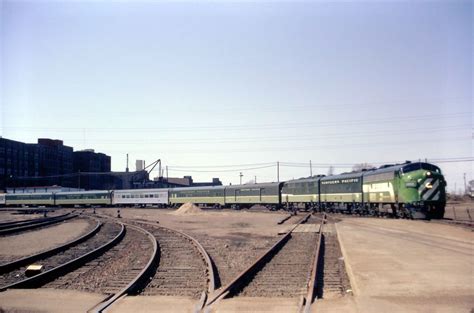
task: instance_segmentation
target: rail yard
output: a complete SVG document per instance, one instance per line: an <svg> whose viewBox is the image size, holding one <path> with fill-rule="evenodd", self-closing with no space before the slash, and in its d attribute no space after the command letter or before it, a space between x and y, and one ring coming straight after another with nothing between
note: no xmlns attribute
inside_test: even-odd
<svg viewBox="0 0 474 313"><path fill-rule="evenodd" d="M474 307L473 266L473 236L471 223L449 223L450 219L425 221L306 211L293 212L269 210L256 206L248 210L200 208L189 203L179 208L53 208L45 214L41 210L7 208L0 211L0 230L10 230L0 236L0 308L6 312L291 312L469 312ZM447 212L452 212L448 203Z"/></svg>

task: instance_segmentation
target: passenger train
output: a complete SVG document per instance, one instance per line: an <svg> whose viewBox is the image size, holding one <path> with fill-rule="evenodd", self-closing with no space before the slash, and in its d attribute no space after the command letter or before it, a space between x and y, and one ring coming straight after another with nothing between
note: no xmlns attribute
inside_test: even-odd
<svg viewBox="0 0 474 313"><path fill-rule="evenodd" d="M368 215L378 215L391 214L399 217L416 218L443 218L446 204L446 182L438 166L422 162L408 162L403 164L387 165L371 170L327 176L319 176L282 182L223 186L158 189L139 189L127 190L36 193L0 194L0 205L14 206L144 206L175 207L187 202L214 207L230 207L236 209L246 208L258 204L273 209L295 210L300 209Z"/></svg>

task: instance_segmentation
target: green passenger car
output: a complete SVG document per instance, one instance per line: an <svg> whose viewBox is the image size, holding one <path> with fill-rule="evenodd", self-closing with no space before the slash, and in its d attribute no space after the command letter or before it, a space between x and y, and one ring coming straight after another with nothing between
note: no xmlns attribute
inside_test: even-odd
<svg viewBox="0 0 474 313"><path fill-rule="evenodd" d="M108 191L84 191L80 192L61 192L56 194L56 205L61 206L72 206L76 205L85 206L97 205L102 206L106 206L111 205L111 193Z"/></svg>
<svg viewBox="0 0 474 313"><path fill-rule="evenodd" d="M169 189L169 201L171 205L183 204L188 202L196 204L209 205L225 205L224 186L212 186L210 187L199 187L177 188L173 188Z"/></svg>
<svg viewBox="0 0 474 313"><path fill-rule="evenodd" d="M263 183L261 184L255 184L235 185L227 186L225 189L225 204L237 207L248 207L254 204L271 205L272 208L280 207L281 203L281 189L282 183Z"/></svg>
<svg viewBox="0 0 474 313"><path fill-rule="evenodd" d="M32 206L45 205L50 206L54 205L54 193L15 193L13 194L6 194L5 197L7 206Z"/></svg>

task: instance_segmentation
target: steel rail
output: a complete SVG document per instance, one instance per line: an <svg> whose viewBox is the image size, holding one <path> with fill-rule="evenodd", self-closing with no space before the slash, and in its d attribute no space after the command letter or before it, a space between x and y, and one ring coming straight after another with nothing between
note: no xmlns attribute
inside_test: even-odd
<svg viewBox="0 0 474 313"><path fill-rule="evenodd" d="M311 213L309 213L297 223L281 238L271 247L266 251L259 256L255 262L250 265L238 275L228 284L215 293L212 298L208 301L205 306L208 307L219 299L226 296L226 295L234 290L241 285L244 279L249 275L254 273L258 267L258 266L262 265L273 252L276 251L286 243L290 238L292 233L297 226L307 221L311 215Z"/></svg>
<svg viewBox="0 0 474 313"><path fill-rule="evenodd" d="M51 281L56 278L69 272L79 267L89 261L95 258L103 253L119 242L124 236L126 231L125 227L123 223L118 223L121 225L121 229L118 235L116 235L113 239L101 246L81 256L74 259L49 270L37 275L5 286L0 287L0 291L4 291L11 288L33 288L41 286Z"/></svg>
<svg viewBox="0 0 474 313"><path fill-rule="evenodd" d="M13 227L21 225L38 223L49 219L52 217L42 217L40 218L28 219L15 221L7 222L0 223L0 229L4 229Z"/></svg>
<svg viewBox="0 0 474 313"><path fill-rule="evenodd" d="M213 263L210 257L207 252L201 244L193 237L181 231L167 227L159 225L159 226L150 222L140 221L135 223L141 223L155 227L161 228L169 231L177 233L181 235L191 241L193 245L195 245L199 252L202 256L207 265L208 279L208 286L207 291L203 291L202 295L198 304L197 305L197 310L201 310L206 304L207 300L212 293L214 293L216 284L215 279L216 276L214 272L214 268Z"/></svg>
<svg viewBox="0 0 474 313"><path fill-rule="evenodd" d="M293 214L289 214L289 215L283 218L276 223L279 225L280 225L284 223L292 217L294 216Z"/></svg>
<svg viewBox="0 0 474 313"><path fill-rule="evenodd" d="M21 225L26 224L30 224L38 223L54 218L59 218L70 214L71 213L66 213L64 214L55 216L45 217L41 217L37 218L20 220L14 221L4 222L0 223L0 229L3 229Z"/></svg>
<svg viewBox="0 0 474 313"><path fill-rule="evenodd" d="M303 306L297 311L304 313L309 313L310 311L311 305L315 296L314 294L316 289L319 259L321 243L323 235L323 227L326 221L326 214L324 213L320 226L319 233L320 233L314 254L313 262L311 269L311 276L307 288L307 293L302 304Z"/></svg>
<svg viewBox="0 0 474 313"><path fill-rule="evenodd" d="M101 221L96 221L97 223L95 227L91 231L76 239L74 239L62 245L56 247L49 250L45 251L19 259L0 265L0 274L3 274L12 270L19 267L26 265L31 262L50 256L63 251L88 239L97 233L100 229L102 225Z"/></svg>
<svg viewBox="0 0 474 313"><path fill-rule="evenodd" d="M156 238L151 233L144 229L140 227L126 223L125 222L125 226L133 228L147 235L153 245L153 252L148 262L143 269L128 285L118 292L110 297L105 299L103 302L99 303L92 308L87 311L89 313L98 313L103 312L114 303L123 296L128 295L138 290L141 285L145 284L146 280L150 277L150 275L153 270L153 266L156 261L158 257L158 246Z"/></svg>
<svg viewBox="0 0 474 313"><path fill-rule="evenodd" d="M40 222L38 223L23 225L21 226L8 228L0 230L0 235L6 235L33 229L57 223L70 219L74 218L78 216L77 214L72 214L68 213L59 217L52 217L45 221Z"/></svg>

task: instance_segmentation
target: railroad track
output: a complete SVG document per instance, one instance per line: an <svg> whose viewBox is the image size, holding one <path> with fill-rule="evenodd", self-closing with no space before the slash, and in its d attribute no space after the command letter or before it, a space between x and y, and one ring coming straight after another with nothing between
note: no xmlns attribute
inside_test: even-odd
<svg viewBox="0 0 474 313"><path fill-rule="evenodd" d="M15 259L12 259L12 257L8 257L9 261L0 260L0 261L4 261L0 265L0 275L16 269L20 269L22 267L33 263L34 262L53 255L61 252L88 239L96 234L100 230L101 224L98 220L90 220L90 231L81 236L80 237L63 244L56 247L27 256Z"/></svg>
<svg viewBox="0 0 474 313"><path fill-rule="evenodd" d="M336 232L333 222L326 225L322 234L320 256L320 264L318 268L318 277L316 294L318 298L330 298L339 297L351 292L350 282L345 269L345 265Z"/></svg>
<svg viewBox="0 0 474 313"><path fill-rule="evenodd" d="M175 296L185 296L196 300L196 311L203 308L209 294L213 293L215 284L213 265L204 248L193 238L179 231L159 226L150 222L141 222L128 220L124 223L127 227L128 231L145 234L148 239L148 245L144 240L145 236L142 236L139 255L150 250L148 261L143 267L144 259L135 263L141 266L121 266L121 275L117 275L116 279L94 279L95 275L90 273L103 273L97 265L111 259L117 260L116 255L124 253L130 257L136 256L136 244L126 238L110 252L82 267L78 271L62 277L51 283L49 287L60 288L65 287L71 279L80 281L79 285L71 287L92 291L98 291L110 296L108 300L98 304L87 312L102 312L113 304L124 295L135 295L148 296L152 295ZM95 287L88 286L89 282L83 277L85 276L94 281ZM117 273L115 266L109 266L111 272ZM105 219L113 219L106 216L100 216Z"/></svg>
<svg viewBox="0 0 474 313"><path fill-rule="evenodd" d="M246 296L259 297L300 297L300 311L309 310L315 294L315 286L319 256L319 251L321 236L320 230L325 222L325 215L319 217L308 214L280 238L277 242L231 282L217 291L207 302L206 308L210 309L213 304L226 297Z"/></svg>
<svg viewBox="0 0 474 313"><path fill-rule="evenodd" d="M199 301L197 307L203 307L208 295L214 292L215 280L214 272L211 260L200 244L193 238L179 231L155 225L150 223L138 222L134 222L134 224L144 228L151 233L157 239L159 247L159 260L157 268L149 283L139 293L143 295L185 296Z"/></svg>
<svg viewBox="0 0 474 313"><path fill-rule="evenodd" d="M123 225L112 222L99 223L100 224L90 232L76 241L70 242L63 246L4 265L0 279L0 292L12 288L34 288L42 286L50 281L67 273L79 267L88 261L103 253L121 240L125 233L125 229ZM43 266L41 273L31 277L26 277L26 268L29 263L34 262Z"/></svg>
<svg viewBox="0 0 474 313"><path fill-rule="evenodd" d="M0 225L0 231L1 229L5 229L7 228L21 225L30 223L39 222L46 220L48 218L43 217L41 218L27 219L11 221L1 222Z"/></svg>
<svg viewBox="0 0 474 313"><path fill-rule="evenodd" d="M66 214L52 217L33 219L24 221L12 222L7 222L0 226L0 236L3 236L15 234L22 232L27 231L34 229L52 225L63 221L77 217L79 215L75 214L68 213Z"/></svg>

